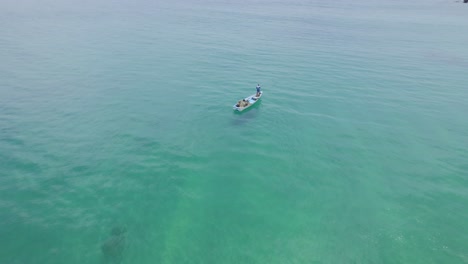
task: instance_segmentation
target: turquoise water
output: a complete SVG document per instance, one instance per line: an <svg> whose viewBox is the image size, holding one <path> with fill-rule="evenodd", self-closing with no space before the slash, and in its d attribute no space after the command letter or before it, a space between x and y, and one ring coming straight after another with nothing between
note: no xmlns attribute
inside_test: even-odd
<svg viewBox="0 0 468 264"><path fill-rule="evenodd" d="M468 176L468 71L468 5L451 1L372 1L368 0L348 1L303 0L283 1L248 0L234 1L101 1L3 0L0 6L0 263L426 263L467 263ZM241 98L254 93L257 82L263 86L264 96L256 106L240 114L232 112L232 105ZM113 228L124 230L122 235L110 235Z"/></svg>

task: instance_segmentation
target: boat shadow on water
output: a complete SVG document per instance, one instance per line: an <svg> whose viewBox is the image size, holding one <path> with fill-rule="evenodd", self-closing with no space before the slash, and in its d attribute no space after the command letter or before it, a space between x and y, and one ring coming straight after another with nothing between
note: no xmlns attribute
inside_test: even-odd
<svg viewBox="0 0 468 264"><path fill-rule="evenodd" d="M261 100L256 103L256 104L249 108L248 108L241 112L233 110L233 114L232 125L235 126L244 125L251 122L255 120L260 110L259 107L261 106L262 102Z"/></svg>
<svg viewBox="0 0 468 264"><path fill-rule="evenodd" d="M103 252L101 263L104 264L118 264L122 263L123 259L123 253L126 246L126 227L114 227L111 231L110 235L101 245L102 254Z"/></svg>

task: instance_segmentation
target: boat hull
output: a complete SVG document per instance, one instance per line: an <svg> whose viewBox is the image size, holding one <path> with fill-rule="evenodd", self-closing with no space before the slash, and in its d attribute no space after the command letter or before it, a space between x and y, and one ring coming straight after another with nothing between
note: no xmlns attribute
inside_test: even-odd
<svg viewBox="0 0 468 264"><path fill-rule="evenodd" d="M233 106L233 110L241 112L251 107L256 103L259 101L263 94L263 91L261 91L259 96L257 98L256 94L251 95L243 99L248 102L248 105L243 107L238 107L237 104L234 104Z"/></svg>

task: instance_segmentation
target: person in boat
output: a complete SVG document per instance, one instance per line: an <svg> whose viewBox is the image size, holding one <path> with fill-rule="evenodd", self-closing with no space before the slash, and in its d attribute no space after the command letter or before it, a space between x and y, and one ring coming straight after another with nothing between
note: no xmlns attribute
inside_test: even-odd
<svg viewBox="0 0 468 264"><path fill-rule="evenodd" d="M257 83L256 90L256 97L259 97L261 93L261 86L258 84Z"/></svg>
<svg viewBox="0 0 468 264"><path fill-rule="evenodd" d="M247 101L244 99L240 100L236 105L238 107L244 107L248 105L248 101Z"/></svg>

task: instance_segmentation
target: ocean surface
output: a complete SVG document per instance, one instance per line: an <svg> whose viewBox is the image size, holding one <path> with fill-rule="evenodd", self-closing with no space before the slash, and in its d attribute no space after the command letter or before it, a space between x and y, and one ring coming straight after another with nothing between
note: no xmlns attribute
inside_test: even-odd
<svg viewBox="0 0 468 264"><path fill-rule="evenodd" d="M1 0L0 5L0 264L148 263L332 263L468 263L468 4L449 0L336 1L320 0L188 0L184 1L104 0ZM259 103L241 114L232 111L235 101L254 93L258 82L265 93Z"/></svg>

